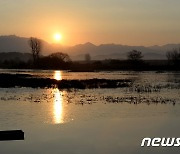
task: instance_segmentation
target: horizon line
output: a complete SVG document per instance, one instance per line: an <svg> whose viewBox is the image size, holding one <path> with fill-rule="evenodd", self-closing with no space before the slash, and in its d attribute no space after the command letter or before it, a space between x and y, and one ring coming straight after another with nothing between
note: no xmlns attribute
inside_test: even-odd
<svg viewBox="0 0 180 154"><path fill-rule="evenodd" d="M64 45L60 43L51 43L39 37L35 37L51 45L57 45L67 47L71 47L79 45L91 44L95 46L108 45L116 45L129 46L134 47L132 46L137 47L152 47L157 46L161 47L167 45L180 45L180 41L179 43L165 43L161 44L147 45L136 45L124 44L112 42L110 43L99 43L99 44L91 42L92 41L88 41L83 43L79 43L71 45ZM5 37L12 36L22 38L28 39L29 38L34 36L26 37L28 36L21 36L14 34L8 34L6 35L0 35L0 37Z"/></svg>

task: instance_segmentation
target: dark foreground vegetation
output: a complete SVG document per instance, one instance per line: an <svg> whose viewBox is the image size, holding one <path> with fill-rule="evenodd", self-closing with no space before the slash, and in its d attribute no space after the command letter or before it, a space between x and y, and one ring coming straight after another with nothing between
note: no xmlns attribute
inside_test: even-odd
<svg viewBox="0 0 180 154"><path fill-rule="evenodd" d="M19 61L12 60L0 62L0 68L3 69L43 69L47 70L48 69L67 70L77 72L83 72L102 71L112 71L125 70L144 71L180 71L179 63L175 65L171 63L167 60L146 60L139 62L135 63L128 60L114 60L112 59L100 61L95 61L91 60L90 62L81 61L71 62L73 61L65 62L59 61L54 58L44 57L43 58L39 60L39 62L34 65L31 60L27 62Z"/></svg>
<svg viewBox="0 0 180 154"><path fill-rule="evenodd" d="M30 75L24 74L0 74L0 87L2 88L19 87L23 87L42 88L48 88L55 87L61 89L70 89L72 88L77 89L96 88L112 88L127 87L131 86L133 81L128 79L108 80L110 79L98 79L80 80L62 80L58 81L54 79L46 78L41 78Z"/></svg>

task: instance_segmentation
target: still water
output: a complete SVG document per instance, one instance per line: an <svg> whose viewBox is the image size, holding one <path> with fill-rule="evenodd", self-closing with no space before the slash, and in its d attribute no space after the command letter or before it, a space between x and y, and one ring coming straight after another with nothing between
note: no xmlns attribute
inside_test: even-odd
<svg viewBox="0 0 180 154"><path fill-rule="evenodd" d="M134 79L133 86L128 88L106 89L91 89L79 90L73 89L69 90L38 88L37 89L20 87L21 88L0 88L0 130L21 129L25 132L25 141L12 141L0 142L0 153L5 154L9 154L13 153L22 154L26 153L33 154L61 154L114 154L125 153L130 154L149 153L180 153L180 147L173 148L161 147L156 148L150 147L140 147L141 141L144 137L180 137L180 123L180 73L176 73L136 72L105 72L79 73L63 71L52 71L14 70L0 70L1 73L21 73L34 75L38 77L44 77L53 78L57 80L68 79L86 79L95 78L118 79Z"/></svg>

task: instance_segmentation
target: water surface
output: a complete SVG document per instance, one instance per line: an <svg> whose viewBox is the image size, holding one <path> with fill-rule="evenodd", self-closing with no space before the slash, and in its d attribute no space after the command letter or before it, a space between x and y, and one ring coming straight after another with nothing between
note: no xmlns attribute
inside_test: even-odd
<svg viewBox="0 0 180 154"><path fill-rule="evenodd" d="M0 149L1 153L32 153L36 154L38 153L47 154L52 153L57 154L61 153L66 154L101 154L138 153L179 153L179 148L144 148L140 147L142 138L147 137L179 137L180 103L180 73L135 72L102 72L80 73L61 71L44 71L22 70L0 70L4 73L25 73L41 77L45 77L54 78L58 80L65 79L88 79L95 78L118 79L134 79L133 87L128 88L106 89L92 89L78 90L74 89L66 90L47 88L41 89L25 88L21 87L15 88L0 88L0 130L17 129L22 129L25 133L25 141L16 141L0 142Z"/></svg>

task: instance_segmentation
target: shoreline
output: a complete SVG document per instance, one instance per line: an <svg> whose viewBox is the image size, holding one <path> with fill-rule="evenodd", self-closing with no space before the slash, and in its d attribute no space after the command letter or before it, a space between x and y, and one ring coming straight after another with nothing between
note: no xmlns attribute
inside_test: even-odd
<svg viewBox="0 0 180 154"><path fill-rule="evenodd" d="M109 79L96 79L98 78L83 80L64 80L64 79L59 81L54 79L46 78L42 78L27 74L16 74L0 73L0 88L4 88L21 87L44 88L49 87L47 88L56 87L60 89L72 89L70 88L79 89L83 89L102 88L116 88L129 87L132 85L133 81L134 80L126 79L115 79L117 80Z"/></svg>

